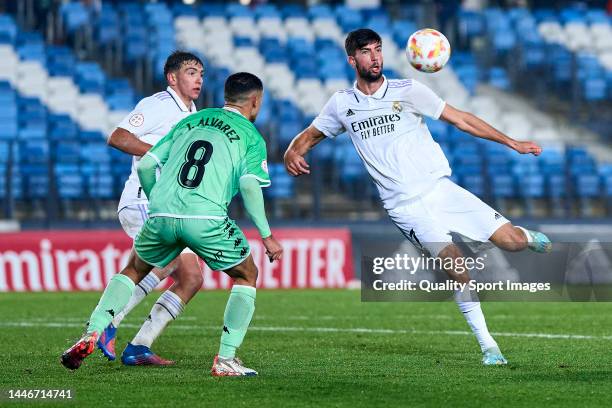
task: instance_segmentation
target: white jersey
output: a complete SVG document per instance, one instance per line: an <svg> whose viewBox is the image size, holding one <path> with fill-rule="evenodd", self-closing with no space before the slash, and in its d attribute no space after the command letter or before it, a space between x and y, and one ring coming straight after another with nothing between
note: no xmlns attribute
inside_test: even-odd
<svg viewBox="0 0 612 408"><path fill-rule="evenodd" d="M172 88L167 87L166 91L159 92L140 101L131 113L124 118L118 127L128 131L144 142L154 145L170 131L174 125L189 115L196 112L196 105L192 102L189 110ZM125 184L118 207L118 211L128 206L148 203L147 199L141 188L136 169L140 157L133 156L131 173Z"/></svg>
<svg viewBox="0 0 612 408"><path fill-rule="evenodd" d="M356 83L352 89L337 91L329 100L312 125L326 136L332 138L346 131L376 185L385 208L392 209L425 192L433 187L439 178L451 175L451 170L449 164L439 145L434 141L424 121L423 116L439 119L446 103L426 86L414 79L398 80L388 80L383 77L384 81L381 87L372 95L366 95L357 89Z"/></svg>

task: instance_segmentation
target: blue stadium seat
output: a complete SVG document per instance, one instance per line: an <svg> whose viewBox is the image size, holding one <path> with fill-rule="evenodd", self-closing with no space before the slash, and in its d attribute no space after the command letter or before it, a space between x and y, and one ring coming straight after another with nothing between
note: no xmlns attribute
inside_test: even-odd
<svg viewBox="0 0 612 408"><path fill-rule="evenodd" d="M610 24L610 18L603 9L590 9L586 11L584 16L586 20L589 24L602 23L606 24Z"/></svg>
<svg viewBox="0 0 612 408"><path fill-rule="evenodd" d="M474 94L477 85L480 79L480 75L478 67L476 65L468 64L461 64L457 63L453 63L453 69L463 84L471 94Z"/></svg>
<svg viewBox="0 0 612 408"><path fill-rule="evenodd" d="M551 21L554 22L558 22L557 12L553 9L549 9L541 8L539 9L535 9L533 13L534 18L535 18L538 23L543 22L547 22Z"/></svg>
<svg viewBox="0 0 612 408"><path fill-rule="evenodd" d="M199 16L199 12L197 8L191 5L189 5L179 2L174 2L172 5L172 13L176 16L193 16L197 17Z"/></svg>
<svg viewBox="0 0 612 408"><path fill-rule="evenodd" d="M17 138L18 130L18 125L16 120L12 121L7 121L9 122L4 121L0 122L0 140L13 140Z"/></svg>
<svg viewBox="0 0 612 408"><path fill-rule="evenodd" d="M106 45L111 43L120 38L119 14L113 6L107 3L103 3L95 25L96 29L95 34L97 43L101 45Z"/></svg>
<svg viewBox="0 0 612 408"><path fill-rule="evenodd" d="M77 142L63 141L61 140L54 144L53 149L53 157L56 163L78 163L81 157L80 148L81 144Z"/></svg>
<svg viewBox="0 0 612 408"><path fill-rule="evenodd" d="M91 141L96 142L105 141L106 139L104 135L97 131L81 131L80 134L80 139L83 141Z"/></svg>
<svg viewBox="0 0 612 408"><path fill-rule="evenodd" d="M472 193L481 198L485 197L486 193L486 184L484 176L479 173L474 174L466 174L459 177L460 185Z"/></svg>
<svg viewBox="0 0 612 408"><path fill-rule="evenodd" d="M603 193L608 200L612 198L612 174L607 174L602 176L602 185Z"/></svg>
<svg viewBox="0 0 612 408"><path fill-rule="evenodd" d="M109 163L111 160L110 147L108 146L102 140L98 142L89 142L81 146L80 152L81 154L81 159L84 163L86 162L101 163Z"/></svg>
<svg viewBox="0 0 612 408"><path fill-rule="evenodd" d="M79 174L64 174L57 177L58 191L60 199L84 199L83 177Z"/></svg>
<svg viewBox="0 0 612 408"><path fill-rule="evenodd" d="M231 3L226 6L226 13L227 17L250 17L254 16L254 12L250 9L247 7L243 5L235 3Z"/></svg>
<svg viewBox="0 0 612 408"><path fill-rule="evenodd" d="M509 90L511 85L507 73L505 69L500 67L492 67L489 71L489 83L493 86L500 89L505 90Z"/></svg>
<svg viewBox="0 0 612 408"><path fill-rule="evenodd" d="M22 164L20 167L20 171L22 175L23 193L24 198L31 199L42 199L47 197L49 193L49 170L47 165L29 164Z"/></svg>
<svg viewBox="0 0 612 408"><path fill-rule="evenodd" d="M283 4L280 9L283 18L294 17L300 18L305 16L306 15L306 11L304 7L298 4Z"/></svg>
<svg viewBox="0 0 612 408"><path fill-rule="evenodd" d="M479 13L469 10L460 10L457 16L458 24L458 29L459 35L463 38L468 40L474 37L483 35L485 32L485 21Z"/></svg>
<svg viewBox="0 0 612 408"><path fill-rule="evenodd" d="M49 158L49 142L45 139L36 139L30 140L21 141L19 145L20 154L20 158L23 163L44 163L48 162Z"/></svg>
<svg viewBox="0 0 612 408"><path fill-rule="evenodd" d="M364 22L361 14L356 10L346 6L342 5L337 7L336 8L336 16L339 24L344 32L348 32L363 26Z"/></svg>
<svg viewBox="0 0 612 408"><path fill-rule="evenodd" d="M335 20L335 16L333 10L329 5L325 4L316 4L308 8L308 15L311 19L315 19L327 18Z"/></svg>
<svg viewBox="0 0 612 408"><path fill-rule="evenodd" d="M568 196L567 187L567 183L565 175L556 173L558 174L550 174L546 176L546 195L552 199L557 198L563 198Z"/></svg>
<svg viewBox="0 0 612 408"><path fill-rule="evenodd" d="M200 8L200 15L203 17L226 17L225 5L220 3L210 3L206 4L202 4Z"/></svg>
<svg viewBox="0 0 612 408"><path fill-rule="evenodd" d="M294 187L294 178L286 172L282 163L268 163L268 170L272 183L269 187L264 189L264 194L268 197L273 199L282 198L290 198L295 196Z"/></svg>
<svg viewBox="0 0 612 408"><path fill-rule="evenodd" d="M4 14L0 14L0 44L15 44L17 37L17 27L12 17L8 15Z"/></svg>
<svg viewBox="0 0 612 408"><path fill-rule="evenodd" d="M602 101L607 99L607 83L605 78L586 78L582 85L582 90L585 101Z"/></svg>
<svg viewBox="0 0 612 408"><path fill-rule="evenodd" d="M595 174L580 174L574 177L574 186L576 195L580 198L598 198L601 192L600 187L600 178Z"/></svg>
<svg viewBox="0 0 612 408"><path fill-rule="evenodd" d="M79 130L76 124L69 116L65 115L57 115L53 114L48 116L48 122L49 132L48 136L51 141L56 141L73 140L77 138Z"/></svg>
<svg viewBox="0 0 612 408"><path fill-rule="evenodd" d="M112 174L95 173L85 176L84 176L87 194L90 198L105 199L116 199L114 181Z"/></svg>
<svg viewBox="0 0 612 408"><path fill-rule="evenodd" d="M529 174L517 178L516 183L518 187L519 195L522 197L530 199L539 199L545 197L545 191L544 176L540 174Z"/></svg>
<svg viewBox="0 0 612 408"><path fill-rule="evenodd" d="M491 176L491 192L492 196L496 199L505 198L512 198L516 196L515 186L513 177L508 174L496 174Z"/></svg>
<svg viewBox="0 0 612 408"><path fill-rule="evenodd" d="M572 76L572 70L573 58L571 52L561 45L555 44L548 44L547 47L548 48L547 53L549 57L549 64L553 71L554 80L561 82L567 82L571 80Z"/></svg>
<svg viewBox="0 0 612 408"><path fill-rule="evenodd" d="M89 23L90 17L89 12L81 2L69 2L67 3L63 3L60 8L60 12L64 22L64 26L68 33L72 33L80 28L85 25Z"/></svg>
<svg viewBox="0 0 612 408"><path fill-rule="evenodd" d="M268 18L281 18L281 14L278 8L273 4L259 4L254 10L255 17L258 19L263 17Z"/></svg>

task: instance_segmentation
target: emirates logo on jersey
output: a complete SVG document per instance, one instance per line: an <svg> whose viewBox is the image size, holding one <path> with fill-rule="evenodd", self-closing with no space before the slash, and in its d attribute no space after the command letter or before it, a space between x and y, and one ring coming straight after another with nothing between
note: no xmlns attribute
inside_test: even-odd
<svg viewBox="0 0 612 408"><path fill-rule="evenodd" d="M359 134L363 140L368 139L371 137L390 133L395 131L395 122L400 121L402 117L397 113L394 114L374 116L367 119L351 123L351 129L355 134Z"/></svg>

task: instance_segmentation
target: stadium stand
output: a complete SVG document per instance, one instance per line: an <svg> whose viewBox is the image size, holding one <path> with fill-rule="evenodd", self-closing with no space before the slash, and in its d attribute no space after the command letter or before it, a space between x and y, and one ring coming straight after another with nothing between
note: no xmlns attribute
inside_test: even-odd
<svg viewBox="0 0 612 408"><path fill-rule="evenodd" d="M483 84L505 93L518 89L516 73L553 71L551 87L564 93L573 92L566 85L576 78L580 102L609 102L612 94L612 40L609 16L599 10L564 9L560 11L517 9L461 10L457 17L457 44L448 67L436 75L419 74L407 65L403 50L407 36L422 25L413 18L393 18L385 8L358 10L342 6L317 5L306 9L292 4L266 4L255 7L218 3L189 6L179 3L102 2L99 10L71 0L55 10L64 45L48 45L40 32L23 31L10 15L0 15L0 99L4 108L0 114L0 146L2 175L0 197L25 202L56 195L65 210L80 202L116 200L129 169L130 158L106 146L105 137L146 91L147 77L157 88L163 84L163 64L168 53L178 47L198 53L206 62L205 105L220 105L223 100L223 79L236 70L247 70L261 76L268 91L257 124L268 137L272 186L265 194L274 202L292 203L302 194L312 194L311 183L297 183L282 170L281 155L293 137L310 122L335 90L352 87L352 72L346 61L342 44L347 31L367 25L383 36L387 77L414 77L425 83L453 105L473 111L514 138L533 138L546 147L542 158L524 157L495 144L472 138L442 122L427 121L430 131L447 155L458 183L499 208L527 216L591 216L609 214L612 197L612 173L609 165L596 159L589 147L569 142L560 129L530 115L527 105L503 109L495 98L481 91ZM347 138L341 136L315 150L317 163L324 169L322 189L343 193L343 204L363 207L363 202L376 203L366 172ZM473 47L474 39L484 39L490 52L486 55ZM96 60L82 60L82 50L92 50ZM598 35L596 44L583 44L589 33ZM275 206L274 215L287 216L286 207ZM593 54L583 55L588 45ZM70 211L63 216L78 216Z"/></svg>

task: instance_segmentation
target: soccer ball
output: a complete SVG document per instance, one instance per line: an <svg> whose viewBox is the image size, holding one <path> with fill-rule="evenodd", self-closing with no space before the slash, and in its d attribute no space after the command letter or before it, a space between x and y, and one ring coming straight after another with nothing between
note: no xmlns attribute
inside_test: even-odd
<svg viewBox="0 0 612 408"><path fill-rule="evenodd" d="M406 46L406 53L408 60L413 67L421 72L432 73L441 70L448 61L451 53L451 48L449 42L445 36L437 30L427 28L415 32L410 37Z"/></svg>

